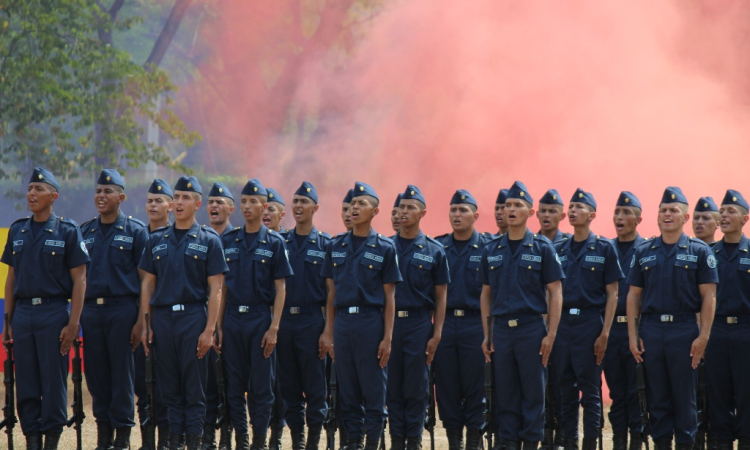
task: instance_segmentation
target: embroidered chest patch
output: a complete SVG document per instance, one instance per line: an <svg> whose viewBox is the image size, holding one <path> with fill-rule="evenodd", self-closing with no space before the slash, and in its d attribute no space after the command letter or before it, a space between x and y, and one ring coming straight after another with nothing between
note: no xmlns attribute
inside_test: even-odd
<svg viewBox="0 0 750 450"><path fill-rule="evenodd" d="M189 243L187 248L205 253L207 253L207 246L200 245L195 243Z"/></svg>
<svg viewBox="0 0 750 450"><path fill-rule="evenodd" d="M313 250L308 250L307 253L308 256L311 256L320 258L324 258L325 254L324 252Z"/></svg>
<svg viewBox="0 0 750 450"><path fill-rule="evenodd" d="M54 240L45 240L45 245L49 246L60 247L65 247L65 243L64 241Z"/></svg>
<svg viewBox="0 0 750 450"><path fill-rule="evenodd" d="M381 262L381 264L384 260L384 258L382 256L376 255L372 253L368 252L367 251L364 255L364 258L372 260L377 262Z"/></svg>
<svg viewBox="0 0 750 450"><path fill-rule="evenodd" d="M605 258L600 256L586 256L585 259L586 262L590 262L604 264L605 262Z"/></svg>
<svg viewBox="0 0 750 450"><path fill-rule="evenodd" d="M129 236L120 235L116 235L113 239L115 241L119 241L128 243L132 243L133 242L133 238Z"/></svg>
<svg viewBox="0 0 750 450"><path fill-rule="evenodd" d="M503 260L503 255L499 255L495 256L488 256L487 261L491 263L494 262L499 262Z"/></svg>
<svg viewBox="0 0 750 450"><path fill-rule="evenodd" d="M521 255L521 260L526 261L538 262L542 262L542 257L537 255L525 254Z"/></svg>
<svg viewBox="0 0 750 450"><path fill-rule="evenodd" d="M431 256L426 255L418 253L414 253L413 256L414 259L416 259L427 262L433 262L434 258Z"/></svg>
<svg viewBox="0 0 750 450"><path fill-rule="evenodd" d="M696 262L698 261L698 257L696 255L678 254L676 257L677 260L683 261Z"/></svg>
<svg viewBox="0 0 750 450"><path fill-rule="evenodd" d="M265 249L256 249L255 252L256 255L260 255L268 257L273 257L273 252L269 250Z"/></svg>

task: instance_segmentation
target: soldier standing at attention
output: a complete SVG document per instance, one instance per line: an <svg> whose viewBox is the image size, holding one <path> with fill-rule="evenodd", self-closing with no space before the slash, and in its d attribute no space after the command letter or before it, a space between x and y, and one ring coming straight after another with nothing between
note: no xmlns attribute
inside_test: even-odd
<svg viewBox="0 0 750 450"><path fill-rule="evenodd" d="M508 226L503 214L505 207L505 203L508 189L501 189L498 194L496 201L495 210L495 218L498 229L497 237L501 236L507 232Z"/></svg>
<svg viewBox="0 0 750 450"><path fill-rule="evenodd" d="M640 413L638 401L635 368L635 361L629 349L627 322L627 298L629 286L624 278L619 281L618 290L618 301L603 364L604 372L612 402L609 414L609 419L613 432L613 450L626 450L628 446L628 432L630 432L630 450L641 450L642 442L640 435ZM621 269L626 277L630 269L630 263L636 250L645 240L637 233L637 227L642 221L642 208L638 198L630 192L624 190L617 199L613 220L617 236L615 242Z"/></svg>
<svg viewBox="0 0 750 450"><path fill-rule="evenodd" d="M692 227L695 237L701 240L710 246L712 246L716 243L715 236L716 231L719 226L721 219L719 209L714 201L711 197L701 197L695 207L692 222Z"/></svg>
<svg viewBox="0 0 750 450"><path fill-rule="evenodd" d="M401 218L399 212L399 207L401 199L403 195L402 193L399 193L395 201L394 206L391 213L391 222L394 233L398 233L401 228ZM390 238L395 239L396 234Z"/></svg>
<svg viewBox="0 0 750 450"><path fill-rule="evenodd" d="M559 229L559 223L567 217L564 211L564 205L558 192L556 189L549 189L540 200L538 210L536 216L540 224L540 230L538 234L540 234L548 238L553 244L557 244L558 242L571 237L571 233L561 232Z"/></svg>
<svg viewBox="0 0 750 450"><path fill-rule="evenodd" d="M98 179L94 198L99 217L85 223L80 228L91 259L87 272L87 286L81 322L86 347L84 368L87 385L92 397L92 409L97 425L97 450L130 450L130 430L134 425L134 381L135 371L132 347L140 342L141 324L138 320L140 285L138 267L148 236L145 223L121 213L120 206L125 199L125 184L121 175L114 169L103 169ZM115 430L117 434L113 442L113 436Z"/></svg>
<svg viewBox="0 0 750 450"><path fill-rule="evenodd" d="M34 216L18 220L11 225L1 261L9 267L5 286L5 312L10 318L10 328L3 330L3 343L14 342L17 410L28 450L42 450L42 436L45 450L56 450L62 430L67 421L67 379L70 347L77 336L86 286L86 267L89 257L78 226L74 221L57 216L53 211L53 203L58 199L60 186L52 174L44 168L34 168L27 189L27 206Z"/></svg>
<svg viewBox="0 0 750 450"><path fill-rule="evenodd" d="M286 293L284 280L293 274L287 257L283 237L276 232L268 229L262 222L263 211L267 209L267 191L258 179L251 179L243 187L241 201L241 210L245 220L244 227L236 228L222 236L225 257L230 268L226 278L226 294L219 317L217 350L224 352L227 372L228 401L231 417L236 433L236 450L246 450L250 448L247 417L249 412L253 432L252 441L253 450L265 449L274 395L273 389L275 360L274 351Z"/></svg>
<svg viewBox="0 0 750 450"><path fill-rule="evenodd" d="M425 419L429 396L429 376L428 367L432 362L441 337L445 316L447 285L449 281L448 264L442 245L420 231L420 222L427 212L425 199L417 185L408 185L400 200L399 213L401 227L395 238L400 270L403 281L397 285L395 297L396 309L391 356L389 361L387 394L386 399L390 421L391 450L421 450Z"/></svg>
<svg viewBox="0 0 750 450"><path fill-rule="evenodd" d="M151 235L138 268L144 271L141 294L141 312L144 325L151 328L148 332L154 346L157 377L160 381L161 400L167 404L170 430L170 448L182 448L187 444L187 450L200 449L206 412L205 387L207 372L207 361L204 357L213 344L223 281L227 268L218 234L209 227L199 225L195 220L195 214L201 205L202 188L196 178L183 176L177 182L174 189L175 224ZM146 323L144 315L150 311L150 324ZM147 331L141 335L146 347Z"/></svg>
<svg viewBox="0 0 750 450"><path fill-rule="evenodd" d="M584 409L584 427L583 450L595 450L602 418L601 380L602 374L600 365L604 357L611 327L618 301L618 283L623 277L614 243L591 232L591 223L596 217L596 202L592 194L578 188L569 203L568 218L575 231L572 239L557 241L557 255L565 273L563 284L563 308L553 354L553 369L557 374L562 394L563 425L565 436L565 450L578 450L579 390L582 394L580 401Z"/></svg>
<svg viewBox="0 0 750 450"><path fill-rule="evenodd" d="M386 417L385 405L387 378L387 365L390 354L395 308L395 284L401 280L394 243L374 230L370 224L379 211L377 194L369 185L356 181L351 203L351 218L353 229L333 240L327 251L322 274L327 280L327 317L324 335L321 339L321 347L335 359L341 406L342 425L348 429L348 450L361 450L363 446L363 424L367 435L366 450L377 450Z"/></svg>
<svg viewBox="0 0 750 450"><path fill-rule="evenodd" d="M529 231L526 224L533 211L533 200L523 183L516 181L507 193L505 215L509 228L508 233L484 247L478 279L483 283L481 298L482 316L492 315L494 319L493 342L488 342L488 330L485 323L485 337L483 345L486 361L490 363L490 354L494 351L494 373L499 413L499 435L503 446L511 450L536 450L544 434L544 418L546 366L556 336L562 301L562 280L564 275L553 246L549 239ZM548 314L548 324L546 327L543 314Z"/></svg>
<svg viewBox="0 0 750 450"><path fill-rule="evenodd" d="M273 230L283 235L288 232L281 225L281 220L286 216L285 207L285 202L281 195L275 190L271 188L266 188L267 194L267 207L262 216L263 223L268 229Z"/></svg>
<svg viewBox="0 0 750 450"><path fill-rule="evenodd" d="M740 192L729 189L721 203L721 230L724 238L713 247L717 261L720 282L717 289L716 314L710 339L706 350L705 361L709 410L709 427L719 450L732 450L734 440L738 440L738 450L750 450L750 377L750 361L747 357L747 350L750 346L750 241L743 235L742 228L748 221L748 204Z"/></svg>
<svg viewBox="0 0 750 450"><path fill-rule="evenodd" d="M687 200L679 187L668 187L664 192L659 209L658 220L661 236L637 248L632 260L628 278L630 288L627 300L627 308L630 348L637 362L643 362L645 371L647 400L650 416L649 430L658 450L671 449L673 435L679 450L688 450L692 448L697 430L696 389L696 368L703 357L713 321L718 278L716 258L708 245L698 239L690 238L683 233L683 227L689 219ZM636 319L640 316L640 351L636 338ZM700 330L695 317L700 311Z"/></svg>

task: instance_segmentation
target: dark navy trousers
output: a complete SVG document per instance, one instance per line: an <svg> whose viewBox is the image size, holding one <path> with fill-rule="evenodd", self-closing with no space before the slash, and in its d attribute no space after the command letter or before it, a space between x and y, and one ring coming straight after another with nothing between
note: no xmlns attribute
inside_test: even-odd
<svg viewBox="0 0 750 450"><path fill-rule="evenodd" d="M327 414L326 395L327 391L326 374L326 361L319 358L318 342L325 326L325 321L320 307L313 307L312 311L294 315L285 313L282 317L278 335L278 342L276 350L278 360L278 385L283 397L286 410L284 416L291 430L302 430L306 425L312 429L321 429Z"/></svg>
<svg viewBox="0 0 750 450"><path fill-rule="evenodd" d="M425 352L426 346L433 333L433 327L430 309L408 311L408 317L395 317L391 354L388 364L388 369L386 403L388 411L390 434L394 436L405 437L417 437L423 434L429 391L428 369Z"/></svg>
<svg viewBox="0 0 750 450"><path fill-rule="evenodd" d="M275 350L271 357L265 359L261 343L264 335L268 330L272 320L271 308L266 305L250 307L250 312L240 313L237 305L227 305L223 323L223 349L225 361L230 416L237 434L248 434L248 412L253 429L265 432L269 426L272 405L274 401L273 387L275 360Z"/></svg>
<svg viewBox="0 0 750 450"><path fill-rule="evenodd" d="M567 311L563 311L554 346L552 367L558 377L562 399L562 426L566 439L577 439L579 418L579 389L581 393L580 402L584 410L584 438L594 439L598 437L601 420L601 386L602 368L596 364L596 356L594 352L594 345L602 330L602 317L597 309L581 310L581 315L571 315Z"/></svg>
<svg viewBox="0 0 750 450"><path fill-rule="evenodd" d="M45 301L40 305L32 305L26 301L17 300L12 320L14 347L17 410L22 430L25 434L36 432L61 432L67 421L67 380L69 361L68 354L60 355L60 331L69 323L68 303L64 301Z"/></svg>
<svg viewBox="0 0 750 450"><path fill-rule="evenodd" d="M690 353L692 343L700 333L694 315L690 315L687 322L669 322L665 323L645 321L641 323L640 336L643 340L645 349L643 355L648 409L650 416L650 433L655 441L674 438L676 443L692 445L697 431L697 412L696 405L697 371L692 368L692 360Z"/></svg>
<svg viewBox="0 0 750 450"><path fill-rule="evenodd" d="M542 340L548 333L541 315L530 314L512 316L496 316L493 334L494 356L493 355L496 392L496 403L499 415L499 434L501 438L513 441L542 441L544 432L545 387L547 376L547 370L542 364L542 357L539 353ZM517 320L518 326L509 327L509 320Z"/></svg>
<svg viewBox="0 0 750 450"><path fill-rule="evenodd" d="M146 418L147 394L147 389L145 381L145 366L146 356L142 344L139 344L134 355L135 378L134 385L134 389L137 399L136 404L139 421L142 424ZM155 375L154 391L156 406L157 426L168 426L168 412L165 404L161 398L161 393L159 387L158 377Z"/></svg>
<svg viewBox="0 0 750 450"><path fill-rule="evenodd" d="M747 353L750 348L750 323L727 324L725 318L723 324L718 316L713 325L705 356L708 401L709 405L709 423L711 431L719 441L731 442L736 439L750 439L750 360Z"/></svg>
<svg viewBox="0 0 750 450"><path fill-rule="evenodd" d="M199 337L205 329L207 318L205 303L184 304L184 311L173 311L172 307L153 307L152 327L154 332L154 350L157 362L156 367L157 376L160 382L162 400L167 406L170 431L175 434L202 435L206 408L204 388L207 374L207 358L197 359L197 349Z"/></svg>
<svg viewBox="0 0 750 450"><path fill-rule="evenodd" d="M206 355L208 361L207 380L205 389L206 395L206 411L205 422L208 424L215 424L218 418L218 411L219 399L218 384L216 374L216 362L218 355L212 347Z"/></svg>
<svg viewBox="0 0 750 450"><path fill-rule="evenodd" d="M137 298L124 298L115 300L108 300L103 304L98 304L94 301L86 301L80 319L85 346L85 355L84 368L87 386L92 397L92 409L97 424L109 424L112 428L134 427L134 380L135 372L133 352L131 350L130 337L132 329L138 317L138 309Z"/></svg>
<svg viewBox="0 0 750 450"><path fill-rule="evenodd" d="M442 336L433 361L435 375L436 399L441 421L445 429L459 429L465 427L469 429L481 429L485 421L484 412L486 406L484 392L484 356L481 347L484 337L481 314L477 314L461 316L447 315L444 324Z"/></svg>
<svg viewBox="0 0 750 450"><path fill-rule="evenodd" d="M640 410L637 390L635 369L636 365L635 359L629 348L628 323L618 323L614 322L611 328L608 345L603 362L605 379L609 388L612 403L609 414L609 420L614 434L626 434L630 431L634 432L640 430Z"/></svg>
<svg viewBox="0 0 750 450"><path fill-rule="evenodd" d="M387 368L380 368L380 362L377 357L379 345L383 338L384 326L383 312L380 308L370 307L359 307L359 314L348 314L346 308L339 308L334 324L334 338L337 378L339 385L339 393L338 398L341 405L341 421L346 428L350 440L362 439L364 429L368 439L377 442L380 438L387 415L385 408L387 377Z"/></svg>

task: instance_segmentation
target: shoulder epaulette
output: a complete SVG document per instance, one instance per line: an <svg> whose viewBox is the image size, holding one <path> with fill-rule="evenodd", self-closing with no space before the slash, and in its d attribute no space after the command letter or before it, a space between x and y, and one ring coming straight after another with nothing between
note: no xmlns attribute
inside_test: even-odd
<svg viewBox="0 0 750 450"><path fill-rule="evenodd" d="M164 231L168 229L170 226L168 225L164 225L166 226L159 227L156 229L151 231L151 234L158 232Z"/></svg>
<svg viewBox="0 0 750 450"><path fill-rule="evenodd" d="M558 240L553 243L550 239L543 235L539 233L533 233L533 238L537 240L545 241L553 245L557 245L563 242L564 242L565 239Z"/></svg>
<svg viewBox="0 0 750 450"><path fill-rule="evenodd" d="M332 239L332 236L325 232L319 231L318 230L318 235L327 239Z"/></svg>
<svg viewBox="0 0 750 450"><path fill-rule="evenodd" d="M62 222L65 223L73 225L78 226L77 221L76 223L73 219L62 217L57 218Z"/></svg>
<svg viewBox="0 0 750 450"><path fill-rule="evenodd" d="M31 216L26 216L28 217L20 218L14 221L11 225L11 226L22 221L25 221L29 219L30 217Z"/></svg>
<svg viewBox="0 0 750 450"><path fill-rule="evenodd" d="M144 227L147 225L142 221L132 216L127 216L128 220L137 224Z"/></svg>
<svg viewBox="0 0 750 450"><path fill-rule="evenodd" d="M437 238L433 238L429 236L425 235L426 239L427 240L441 247L443 246L442 242L438 241Z"/></svg>
<svg viewBox="0 0 750 450"><path fill-rule="evenodd" d="M387 236L378 233L377 237L384 241L395 245L394 241Z"/></svg>
<svg viewBox="0 0 750 450"><path fill-rule="evenodd" d="M203 225L201 225L201 229L207 232L212 233L216 236L219 237L219 235L214 229L209 226Z"/></svg>
<svg viewBox="0 0 750 450"><path fill-rule="evenodd" d="M92 223L98 218L96 217L94 217L94 218L84 222L80 225L80 228L83 228L88 226Z"/></svg>

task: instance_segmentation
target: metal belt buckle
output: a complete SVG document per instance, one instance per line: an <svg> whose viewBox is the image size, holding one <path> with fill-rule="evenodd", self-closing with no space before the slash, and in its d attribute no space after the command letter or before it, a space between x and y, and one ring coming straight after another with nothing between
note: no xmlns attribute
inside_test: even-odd
<svg viewBox="0 0 750 450"><path fill-rule="evenodd" d="M248 306L243 305L238 307L238 312L241 313L247 313L249 310Z"/></svg>
<svg viewBox="0 0 750 450"><path fill-rule="evenodd" d="M508 321L508 326L511 327L517 327L518 325L518 320L514 319Z"/></svg>
<svg viewBox="0 0 750 450"><path fill-rule="evenodd" d="M616 321L617 319L617 323L627 323L627 316L617 316Z"/></svg>
<svg viewBox="0 0 750 450"><path fill-rule="evenodd" d="M569 310L569 314L572 315L580 315L581 311L580 309L576 308L572 308Z"/></svg>
<svg viewBox="0 0 750 450"><path fill-rule="evenodd" d="M299 307L290 307L289 309L289 313L293 315L297 315L301 312Z"/></svg>
<svg viewBox="0 0 750 450"><path fill-rule="evenodd" d="M671 315L661 315L660 319L662 323L663 322L673 322L673 316Z"/></svg>
<svg viewBox="0 0 750 450"><path fill-rule="evenodd" d="M727 324L737 324L738 322L738 318L736 317L727 317Z"/></svg>
<svg viewBox="0 0 750 450"><path fill-rule="evenodd" d="M172 306L172 311L184 311L184 305L180 304L177 304Z"/></svg>
<svg viewBox="0 0 750 450"><path fill-rule="evenodd" d="M454 314L452 315L456 316L461 317L465 316L465 311L463 310L456 309L455 311L454 309Z"/></svg>
<svg viewBox="0 0 750 450"><path fill-rule="evenodd" d="M359 308L357 307L349 307L348 309L348 313L351 314L355 314L359 313Z"/></svg>
<svg viewBox="0 0 750 450"><path fill-rule="evenodd" d="M405 318L409 316L409 312L407 311L397 311L397 316L400 318Z"/></svg>
<svg viewBox="0 0 750 450"><path fill-rule="evenodd" d="M105 299L103 298L97 298L96 301L97 305L101 305L105 304Z"/></svg>
<svg viewBox="0 0 750 450"><path fill-rule="evenodd" d="M32 305L41 305L42 303L42 298L32 298Z"/></svg>

